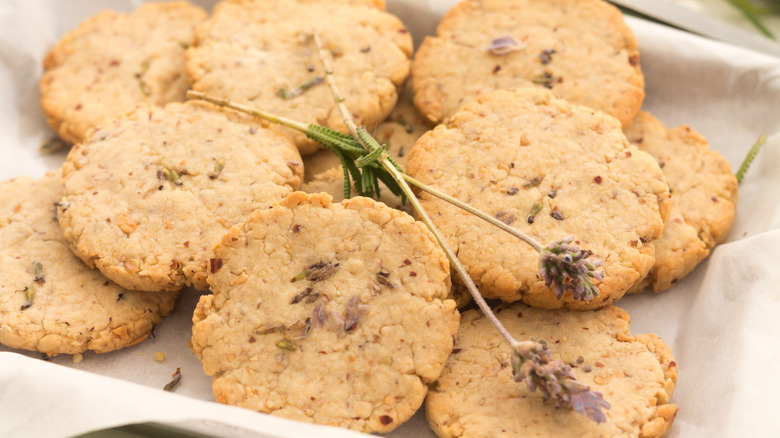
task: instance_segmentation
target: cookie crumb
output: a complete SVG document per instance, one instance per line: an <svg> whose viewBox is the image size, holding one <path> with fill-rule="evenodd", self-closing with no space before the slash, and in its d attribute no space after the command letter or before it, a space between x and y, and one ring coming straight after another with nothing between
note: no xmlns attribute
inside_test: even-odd
<svg viewBox="0 0 780 438"><path fill-rule="evenodd" d="M77 353L73 355L72 356L72 362L74 363L78 363L82 362L83 358L83 356L81 353Z"/></svg>
<svg viewBox="0 0 780 438"><path fill-rule="evenodd" d="M165 354L162 352L155 352L154 356L154 360L159 363L160 363L164 362L165 358Z"/></svg>

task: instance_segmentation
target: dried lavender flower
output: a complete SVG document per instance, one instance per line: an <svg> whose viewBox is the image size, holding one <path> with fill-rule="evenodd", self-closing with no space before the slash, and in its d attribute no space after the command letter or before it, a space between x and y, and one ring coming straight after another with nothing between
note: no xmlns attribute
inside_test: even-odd
<svg viewBox="0 0 780 438"><path fill-rule="evenodd" d="M599 423L604 422L607 418L601 410L610 408L610 404L602 398L601 393L590 390L588 386L575 380L571 373L571 367L552 357L549 347L545 343L529 340L530 341L514 342L512 346L512 365L514 380L518 382L525 382L529 390L533 393L537 388L544 394L544 402L554 397L557 407L569 407Z"/></svg>
<svg viewBox="0 0 780 438"><path fill-rule="evenodd" d="M311 265L294 277L291 281L294 282L306 279L314 282L324 280L328 278L335 273L335 272L339 267L339 263L330 263L322 261Z"/></svg>
<svg viewBox="0 0 780 438"><path fill-rule="evenodd" d="M512 35L506 35L501 37L493 39L491 43L486 49L495 55L502 56L506 55L514 51L523 49L525 47L525 43L516 40Z"/></svg>
<svg viewBox="0 0 780 438"><path fill-rule="evenodd" d="M166 391L172 391L174 388L180 381L182 377L181 370L181 368L177 368L175 372L172 375L173 379L162 388Z"/></svg>
<svg viewBox="0 0 780 438"><path fill-rule="evenodd" d="M324 78L319 76L318 76L305 81L300 86L288 89L284 88L279 89L278 95L284 99L291 99L300 95L310 88L323 82Z"/></svg>
<svg viewBox="0 0 780 438"><path fill-rule="evenodd" d="M344 321L344 329L346 332L350 332L354 330L358 327L359 320L368 313L369 306L360 304L360 299L358 295L355 295L349 300L345 310Z"/></svg>
<svg viewBox="0 0 780 438"><path fill-rule="evenodd" d="M577 246L572 244L574 237L569 236L561 240L554 241L540 251L540 257L539 264L540 268L539 275L548 287L552 285L557 298L561 299L567 291L571 291L574 300L589 301L600 294L598 289L590 280L603 281L603 271L595 270L602 265L602 260L587 260L594 253L589 250L582 250Z"/></svg>
<svg viewBox="0 0 780 438"><path fill-rule="evenodd" d="M35 295L35 290L29 287L26 287L21 291L25 293L26 302L22 305L20 310L25 310L29 308L33 305L33 299Z"/></svg>
<svg viewBox="0 0 780 438"><path fill-rule="evenodd" d="M318 329L322 328L325 318L324 302L319 302L312 311L312 315L311 317L314 327Z"/></svg>
<svg viewBox="0 0 780 438"><path fill-rule="evenodd" d="M35 261L33 264L34 279L33 281L37 283L41 284L45 283L45 276L43 270L43 264L39 261Z"/></svg>

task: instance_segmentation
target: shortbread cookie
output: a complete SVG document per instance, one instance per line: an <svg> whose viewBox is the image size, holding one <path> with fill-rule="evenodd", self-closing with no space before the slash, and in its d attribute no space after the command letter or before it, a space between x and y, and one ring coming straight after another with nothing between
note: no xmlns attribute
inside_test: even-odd
<svg viewBox="0 0 780 438"><path fill-rule="evenodd" d="M97 271L90 269L70 252L57 222L56 207L62 196L60 172L55 171L36 181L24 176L0 183L0 342L8 347L41 352L51 355L80 353L89 349L100 353L111 351L138 343L147 337L154 326L174 308L177 292L160 293L128 291L109 281Z"/></svg>
<svg viewBox="0 0 780 438"><path fill-rule="evenodd" d="M198 28L196 45L187 51L187 70L194 89L249 105L303 122L324 125L347 132L329 88L323 81L325 74L310 33L317 31L330 56L334 73L333 77L358 125L370 126L383 120L393 108L397 100L397 90L409 74L412 39L405 27L397 18L383 10L383 5L373 1L239 0L225 0L215 7L211 18ZM302 154L310 154L319 149L319 145L298 132L280 128L294 139Z"/></svg>
<svg viewBox="0 0 780 438"><path fill-rule="evenodd" d="M662 437L668 433L678 409L677 405L669 403L676 384L677 368L669 349L656 335L630 335L629 314L616 307L584 312L560 311L541 311L518 303L498 309L498 318L517 339L546 340L555 357L570 365L575 378L600 394L612 407L603 411L608 419L602 423L597 423L571 409L555 409L553 401L544 402L540 391L530 392L525 384L513 380L510 348L486 318L475 310L464 312L456 346L439 379L430 391L426 401L426 412L431 427L439 437L503 437L526 436L555 437Z"/></svg>
<svg viewBox="0 0 780 438"><path fill-rule="evenodd" d="M270 209L256 211L242 224L232 228L215 251L219 266L208 280L214 294L201 297L193 317L193 350L203 363L205 372L213 377L213 392L217 401L301 421L345 427L366 432L391 431L412 416L422 403L429 383L436 380L451 350L460 317L452 300L445 299L450 288L448 261L425 227L407 215L367 198L356 198L332 205L329 195L308 195L297 191Z"/></svg>
<svg viewBox="0 0 780 438"><path fill-rule="evenodd" d="M432 122L439 122L482 94L497 89L529 87L549 88L555 96L574 103L605 111L626 125L640 109L644 96L644 79L640 69L637 42L618 9L601 0L465 0L454 7L440 22L436 37L427 37L415 55L412 74L416 105Z"/></svg>
<svg viewBox="0 0 780 438"><path fill-rule="evenodd" d="M660 237L670 209L669 193L661 168L651 156L629 145L617 120L602 113L555 98L546 89L526 88L515 91L498 91L482 96L451 117L449 122L422 136L413 149L408 164L408 174L427 184L467 203L526 233L544 246L571 235L579 247L595 252L594 258L603 260L604 280L598 284L600 295L591 301L576 301L567 292L560 301L539 276L538 253L517 238L463 211L427 194L422 194L422 203L485 296L510 301L521 300L535 307L585 309L605 306L620 298L627 290L645 277L654 262L652 241Z"/></svg>
<svg viewBox="0 0 780 438"><path fill-rule="evenodd" d="M672 205L671 218L664 231L662 238L651 243L655 247L656 261L646 280L634 288L633 292L640 292L646 287L651 287L656 292L666 290L693 270L697 264L707 257L714 245L725 240L733 222L736 208L738 184L727 160L715 151L711 151L705 138L686 125L668 130L662 122L646 112L641 112L626 129L625 133L629 141L659 161L670 188Z"/></svg>
<svg viewBox="0 0 780 438"><path fill-rule="evenodd" d="M246 117L205 104L192 102L170 104L164 108L142 108L108 127L97 130L84 144L76 145L69 154L63 169L65 196L59 208L59 221L73 251L89 265L98 267L105 275L126 288L140 290L176 290L187 284L205 290L207 271L215 269L211 251L227 230L257 208L265 208L297 189L303 173L300 156L291 140Z"/></svg>
<svg viewBox="0 0 780 438"><path fill-rule="evenodd" d="M183 100L188 86L185 70L185 50L194 40L194 27L207 17L206 11L185 2L147 3L128 15L107 10L89 19L67 34L44 59L45 72L40 83L41 103L47 121L63 140L72 143L82 142L93 127L110 123L113 119L130 111L140 104L164 105L169 102Z"/></svg>

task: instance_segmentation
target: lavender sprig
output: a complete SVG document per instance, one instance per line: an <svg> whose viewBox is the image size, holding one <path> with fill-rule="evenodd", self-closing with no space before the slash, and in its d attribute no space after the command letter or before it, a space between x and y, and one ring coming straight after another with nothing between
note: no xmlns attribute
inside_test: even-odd
<svg viewBox="0 0 780 438"><path fill-rule="evenodd" d="M411 190L404 175L390 159L388 154L383 150L376 159L408 197L413 207L432 234L449 259L453 267L483 313L512 347L518 366L513 368L516 381L529 380L534 387L528 386L533 391L537 386L545 393L545 401L554 395L558 401L557 406L568 406L598 422L605 421L606 417L600 410L610 408L608 403L602 399L601 394L590 391L587 385L577 382L570 374L571 368L552 357L547 347L534 341L518 342L498 319L484 299L469 275ZM369 154L382 147L363 129L359 129L355 124L349 111L344 104L344 99L332 79L333 71L323 49L319 36L315 32L313 39L318 49L318 54L326 72L326 82L351 134ZM542 247L527 235L522 239L534 242L533 247L539 251ZM528 367L523 364L537 364L541 367ZM546 382L557 382L554 386ZM488 216L480 211L482 216Z"/></svg>
<svg viewBox="0 0 780 438"><path fill-rule="evenodd" d="M402 172L397 164L363 127L356 127L356 137L361 136L371 150L364 149L359 140L346 134L318 125L308 125L232 102L227 99L216 98L190 89L187 93L188 98L204 100L219 106L226 107L258 117L273 123L281 124L301 132L319 142L338 155L343 164L345 172L345 199L350 197L348 178L351 176L360 196L369 196L380 191L376 181L381 180L394 194L405 198L409 198L381 161L386 159L406 183L439 198L464 210L522 240L538 252L540 267L546 266L550 260L545 260L556 254L550 252L550 247L557 247L562 241L554 241L546 248L527 234L455 198L437 190ZM547 286L552 285L546 281L551 277L556 284L560 283L561 294L556 289L556 296L560 299L567 290L571 290L574 300L587 301L598 295L598 289L591 280L602 281L603 273L594 270L603 263L596 259L587 260L593 253L589 251L582 251L570 257L555 257L555 265L546 270L540 270L540 277L544 279ZM583 263L590 268L586 271L581 270ZM561 277L560 273L566 273L567 277ZM566 285L573 285L570 289Z"/></svg>
<svg viewBox="0 0 780 438"><path fill-rule="evenodd" d="M382 180L393 193L407 197L449 259L453 267L483 313L487 317L524 363L529 360L516 351L515 346L520 345L496 317L459 260L408 186L414 186L469 212L519 238L540 253L540 262L547 249L528 235L465 203L430 187L404 173L382 146L362 127L357 127L349 111L344 104L345 100L332 80L333 70L330 65L318 35L314 34L312 39L316 44L325 72L325 82L331 90L338 108L350 133L346 134L321 126L302 123L232 102L227 99L220 99L190 90L186 97L204 100L220 106L231 108L296 130L319 142L339 156L345 169L345 182L348 187L347 177L352 176L359 193L371 196L371 190L358 188L368 182L369 187L377 178ZM529 377L536 387L545 388L540 382L552 381L559 382L545 393L560 399L560 406L569 406L597 421L604 416L599 410L609 406L590 392L587 386L577 382L568 374L555 374L556 370L568 369L561 361L549 358L549 352L542 363L537 357L536 363L548 364L535 375L518 374L528 371L522 367L518 368L514 376L520 382ZM565 268L561 271L571 272L574 279L581 269L577 264L592 254L588 251L571 259L564 257L561 262ZM316 307L312 319L315 327L322 324L322 307L318 318ZM597 291L587 277L583 281L590 285L590 292ZM591 262L591 266L599 266L600 262ZM600 272L598 277L594 274L589 278L600 279ZM350 197L348 190L344 197ZM574 263L570 268L566 263ZM364 176L368 170L368 179ZM553 270L546 275L553 275Z"/></svg>
<svg viewBox="0 0 780 438"><path fill-rule="evenodd" d="M529 390L533 392L538 388L544 395L544 402L554 397L557 408L564 407L571 408L598 423L606 421L606 417L602 409L610 409L610 404L604 400L601 393L590 390L588 386L575 380L571 373L571 367L553 358L550 350L546 343L529 340L512 343L512 364L514 380L518 382L525 382Z"/></svg>
<svg viewBox="0 0 780 438"><path fill-rule="evenodd" d="M525 43L521 41L517 41L512 35L507 35L493 39L490 45L485 49L495 55L500 56L506 55L514 51L523 49L525 47Z"/></svg>
<svg viewBox="0 0 780 438"><path fill-rule="evenodd" d="M603 271L595 270L602 265L602 261L597 259L589 261L588 259L593 253L589 250L583 250L573 244L574 236L569 236L563 239L553 242L541 250L539 264L540 268L539 275L548 287L552 285L557 298L561 299L567 291L571 291L573 299L581 301L589 301L600 294L598 290L590 280L603 281Z"/></svg>

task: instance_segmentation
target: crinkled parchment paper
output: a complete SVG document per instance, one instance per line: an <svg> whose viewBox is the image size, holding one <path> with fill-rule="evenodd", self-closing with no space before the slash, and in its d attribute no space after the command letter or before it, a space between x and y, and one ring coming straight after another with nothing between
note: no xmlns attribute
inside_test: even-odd
<svg viewBox="0 0 780 438"><path fill-rule="evenodd" d="M626 297L617 304L633 315L632 333L657 333L670 345L679 367L679 384L672 401L680 406L671 437L776 436L780 433L780 378L775 369L780 358L780 172L780 61L642 21L630 20L641 47L641 64L647 79L647 96L644 107L671 127L687 123L706 137L736 168L759 134L767 134L769 140L741 186L736 221L727 242L716 248L709 260L667 292ZM0 348L0 437L48 437L67 436L130 422L161 421L194 427L211 435L281 437L360 435L344 430L302 424L214 403L208 378L188 347L192 312L199 293L187 290L174 313L157 328L157 337L125 350L101 355L87 352L78 364L65 354L45 363L39 355ZM131 11L139 1L37 0L2 0L0 8L0 180L20 175L40 176L63 163L64 153L44 157L37 152L38 145L52 135L38 106L38 85L44 53L68 30L105 7ZM423 35L432 33L439 18L455 1L388 0L390 10L399 15L411 29L418 44ZM421 412L391 435L395 437L433 437ZM184 377L172 394L160 390L179 366ZM165 352L166 360L159 364L153 358L155 352Z"/></svg>

